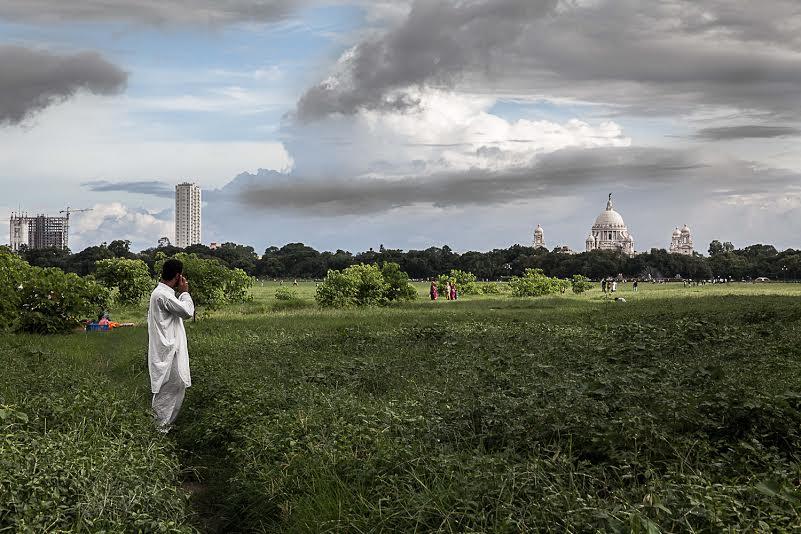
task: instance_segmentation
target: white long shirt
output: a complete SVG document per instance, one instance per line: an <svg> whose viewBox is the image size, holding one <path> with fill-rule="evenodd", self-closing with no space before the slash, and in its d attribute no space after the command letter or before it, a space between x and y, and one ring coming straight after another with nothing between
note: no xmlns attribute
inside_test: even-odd
<svg viewBox="0 0 801 534"><path fill-rule="evenodd" d="M191 381L186 333L182 319L192 318L195 310L193 301L189 293L182 293L177 299L174 289L160 282L151 294L148 313L148 330L149 338L148 361L152 393L158 393L164 383L169 377L170 370L175 359L179 375L186 387L191 386Z"/></svg>

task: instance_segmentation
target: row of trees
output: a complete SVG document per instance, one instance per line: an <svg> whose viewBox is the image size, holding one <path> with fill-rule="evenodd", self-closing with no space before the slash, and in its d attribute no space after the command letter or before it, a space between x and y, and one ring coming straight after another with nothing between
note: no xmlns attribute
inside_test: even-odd
<svg viewBox="0 0 801 534"><path fill-rule="evenodd" d="M158 254L169 256L182 252L206 259L215 259L229 268L240 269L250 276L273 278L324 278L329 270L343 270L353 265L395 263L413 279L433 279L441 274L456 270L473 273L480 279L497 280L523 275L527 269L541 269L546 276L568 278L578 274L595 279L621 274L627 277L709 279L715 277L745 279L763 276L779 280L801 279L801 251L790 249L780 252L770 245L759 244L737 249L730 243L711 242L708 255L681 256L658 248L631 258L612 251L596 251L578 254L568 254L518 245L484 252L471 251L460 254L446 246L407 251L381 248L355 254L342 250L321 252L301 243L291 243L280 247L268 247L260 257L252 247L228 242L213 250L203 245L194 245L183 250L172 247L155 248L133 253L128 241L114 241L109 244L93 246L75 254L56 249L24 250L21 256L32 265L42 267L58 267L65 271L83 275L95 273L96 261L111 258L141 259L154 276Z"/></svg>

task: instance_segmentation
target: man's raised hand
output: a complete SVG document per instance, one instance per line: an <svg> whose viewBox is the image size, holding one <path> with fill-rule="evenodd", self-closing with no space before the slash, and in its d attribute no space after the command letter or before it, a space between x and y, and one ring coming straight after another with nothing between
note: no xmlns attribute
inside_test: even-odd
<svg viewBox="0 0 801 534"><path fill-rule="evenodd" d="M187 279L182 275L178 275L180 276L178 285L178 289L180 293L188 292L189 291L189 287Z"/></svg>

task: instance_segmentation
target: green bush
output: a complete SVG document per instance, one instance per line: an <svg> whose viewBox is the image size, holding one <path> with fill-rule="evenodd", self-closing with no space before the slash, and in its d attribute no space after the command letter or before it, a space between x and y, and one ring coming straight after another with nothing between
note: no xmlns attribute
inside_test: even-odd
<svg viewBox="0 0 801 534"><path fill-rule="evenodd" d="M203 307L210 310L218 309L224 305L246 302L253 299L248 290L253 286L253 279L240 269L230 269L217 259L200 258L196 254L178 253L171 258L181 260L184 266L184 275L189 283L190 293L196 306ZM157 253L155 267L156 272L161 272L163 264L168 258L161 253Z"/></svg>
<svg viewBox="0 0 801 534"><path fill-rule="evenodd" d="M593 288L593 286L587 277L580 275L573 275L571 281L572 291L576 294L580 294Z"/></svg>
<svg viewBox="0 0 801 534"><path fill-rule="evenodd" d="M374 265L359 264L348 267L342 271L330 270L322 283L318 286L315 299L320 306L339 308L351 306L367 306L382 305L391 301L406 300L411 300L417 297L416 289L408 282L408 276L400 270L397 264L387 263L381 267Z"/></svg>
<svg viewBox="0 0 801 534"><path fill-rule="evenodd" d="M499 283L495 282L484 282L476 284L480 293L486 295L499 295L508 292L509 288L508 284Z"/></svg>
<svg viewBox="0 0 801 534"><path fill-rule="evenodd" d="M408 275L402 271L397 263L391 262L387 262L382 265L381 272L384 279L388 286L385 293L388 301L402 301L415 300L418 295L416 289L410 282Z"/></svg>
<svg viewBox="0 0 801 534"><path fill-rule="evenodd" d="M512 294L519 297L536 297L565 291L567 287L566 282L559 279L546 276L541 269L526 269L524 276L520 277L513 277L509 283Z"/></svg>
<svg viewBox="0 0 801 534"><path fill-rule="evenodd" d="M123 304L137 304L152 290L155 284L150 275L148 267L143 260L122 258L113 258L95 261L96 269L94 275L104 286L110 289L118 289L116 300Z"/></svg>
<svg viewBox="0 0 801 534"><path fill-rule="evenodd" d="M2 247L0 250L0 330L12 329L18 321L20 301L20 286L27 277L27 273L30 267L27 263L12 254L9 250Z"/></svg>
<svg viewBox="0 0 801 534"><path fill-rule="evenodd" d="M452 269L448 274L443 274L438 277L438 290L442 295L446 291L447 283L456 284L459 295L480 294L481 290L476 280L476 276L472 273L456 269Z"/></svg>
<svg viewBox="0 0 801 534"><path fill-rule="evenodd" d="M93 318L103 309L107 307L109 302L109 291L92 280L83 278L73 274L68 274L56 268L43 268L33 267L5 251L0 252L0 328L32 333L47 334L65 333L79 326L82 319Z"/></svg>
<svg viewBox="0 0 801 534"><path fill-rule="evenodd" d="M283 287L279 287L275 292L275 299L281 301L288 301L297 299L297 292Z"/></svg>

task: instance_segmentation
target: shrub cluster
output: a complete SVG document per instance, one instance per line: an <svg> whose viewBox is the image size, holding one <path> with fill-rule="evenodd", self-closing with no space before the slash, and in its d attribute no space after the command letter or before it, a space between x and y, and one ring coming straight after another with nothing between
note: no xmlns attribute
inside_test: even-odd
<svg viewBox="0 0 801 534"><path fill-rule="evenodd" d="M383 305L393 301L414 300L418 294L409 281L408 275L400 270L399 266L394 263L386 263L381 266L360 264L351 266L341 271L330 270L322 283L318 286L315 299L320 306L338 308L353 306L368 306Z"/></svg>
<svg viewBox="0 0 801 534"><path fill-rule="evenodd" d="M218 309L223 305L240 303L253 300L248 291L253 284L253 278L249 276L241 269L231 269L217 259L201 258L194 254L179 253L171 257L182 261L184 268L184 275L189 281L191 294L196 306L204 307L209 310ZM160 273L164 263L168 258L158 252L155 265L155 272Z"/></svg>
<svg viewBox="0 0 801 534"><path fill-rule="evenodd" d="M591 289L592 289L593 285L586 276L576 274L571 278L570 282L572 287L572 291L576 294L580 294Z"/></svg>
<svg viewBox="0 0 801 534"><path fill-rule="evenodd" d="M564 293L571 286L571 282L554 277L547 277L541 269L527 269L522 277L514 277L510 280L509 285L514 296L523 297L535 297L558 293Z"/></svg>
<svg viewBox="0 0 801 534"><path fill-rule="evenodd" d="M155 285L145 262L137 259L117 258L113 258L96 261L94 277L109 289L117 289L116 300L123 304L137 304L152 290Z"/></svg>
<svg viewBox="0 0 801 534"><path fill-rule="evenodd" d="M453 269L447 274L443 274L438 277L438 290L442 295L446 290L447 283L456 284L459 295L480 294L480 289L477 283L475 274L457 269Z"/></svg>
<svg viewBox="0 0 801 534"><path fill-rule="evenodd" d="M43 268L33 267L6 251L0 250L0 329L43 334L65 333L80 325L80 320L96 316L99 311L108 306L110 292L92 280L83 278L71 273L66 273L56 268Z"/></svg>

